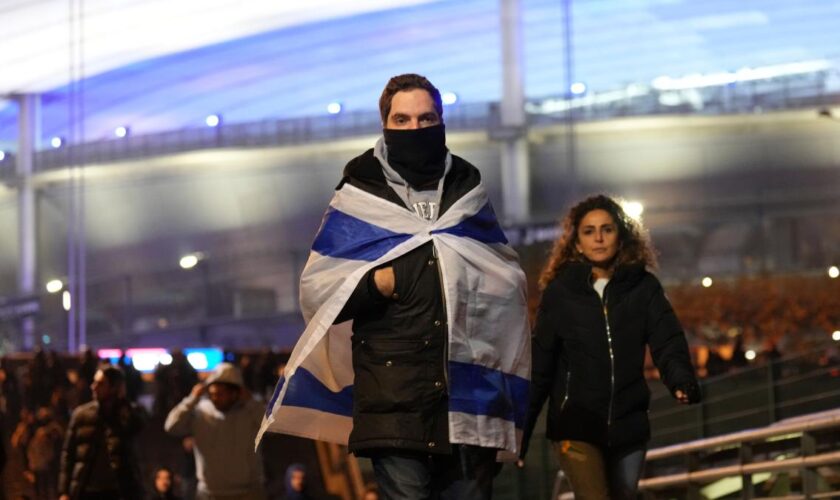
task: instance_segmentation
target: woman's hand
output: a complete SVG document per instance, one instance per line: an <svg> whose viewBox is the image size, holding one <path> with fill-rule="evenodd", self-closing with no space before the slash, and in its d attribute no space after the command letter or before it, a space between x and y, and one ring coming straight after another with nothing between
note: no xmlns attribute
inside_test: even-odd
<svg viewBox="0 0 840 500"><path fill-rule="evenodd" d="M695 381L681 384L673 388L673 395L675 399L682 404L690 404L699 403L702 398L701 390L699 384Z"/></svg>

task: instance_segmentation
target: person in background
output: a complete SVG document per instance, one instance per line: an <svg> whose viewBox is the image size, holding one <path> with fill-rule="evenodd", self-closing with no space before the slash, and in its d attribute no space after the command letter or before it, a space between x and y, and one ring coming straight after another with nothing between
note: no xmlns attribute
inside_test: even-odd
<svg viewBox="0 0 840 500"><path fill-rule="evenodd" d="M142 392L143 386L142 374L133 365L131 358L128 358L123 352L118 361L118 365L125 375L126 381L126 394L129 401L136 402L138 397Z"/></svg>
<svg viewBox="0 0 840 500"><path fill-rule="evenodd" d="M139 409L125 398L125 376L117 367L104 366L95 372L91 388L94 400L74 409L66 435L61 455L59 482L58 488L61 500L140 500L144 497L138 462L135 452L135 440L143 426L144 417Z"/></svg>
<svg viewBox="0 0 840 500"><path fill-rule="evenodd" d="M208 378L206 383L196 383L191 393L172 409L165 420L164 429L174 436L193 436L193 450L196 462L196 473L198 481L196 499L205 500L235 498L239 500L260 500L264 498L261 455L254 452L254 444L265 410L263 405L255 401L245 387L240 370L235 365L226 362L219 364ZM201 399L206 392L209 399Z"/></svg>
<svg viewBox="0 0 840 500"><path fill-rule="evenodd" d="M306 468L301 464L295 463L288 466L285 475L285 493L282 498L285 500L306 500L311 499L307 492L307 485Z"/></svg>
<svg viewBox="0 0 840 500"><path fill-rule="evenodd" d="M155 409L155 415L164 418L175 405L183 398L189 394L198 381L198 375L181 349L176 349L172 351L172 362L168 365L159 364L155 371L154 377L156 389L154 405Z"/></svg>
<svg viewBox="0 0 840 500"><path fill-rule="evenodd" d="M175 480L173 472L168 467L160 467L155 470L153 480L153 492L149 499L150 500L181 500L174 494L175 484Z"/></svg>
<svg viewBox="0 0 840 500"><path fill-rule="evenodd" d="M94 377L99 365L99 360L93 352L91 348L85 347L81 354L80 365L78 372L78 387L80 391L78 399L80 403L90 402L93 396L91 392L91 386Z"/></svg>
<svg viewBox="0 0 840 500"><path fill-rule="evenodd" d="M603 194L586 199L574 206L564 219L563 229L541 274L539 284L543 292L533 333L531 400L525 427L521 457L525 456L530 436L546 399L550 398L546 435L551 441L562 468L570 480L576 499L635 499L650 434L648 418L649 392L643 374L646 346L650 347L651 354L664 382L676 400L685 404L698 402L701 396L683 330L657 278L648 269L655 267L654 253L640 224L628 216L617 202Z"/></svg>
<svg viewBox="0 0 840 500"><path fill-rule="evenodd" d="M57 497L56 485L58 477L58 462L64 430L56 420L51 408L42 405L36 412L31 434L26 450L26 463L28 467L24 474L34 485L36 500L51 500Z"/></svg>

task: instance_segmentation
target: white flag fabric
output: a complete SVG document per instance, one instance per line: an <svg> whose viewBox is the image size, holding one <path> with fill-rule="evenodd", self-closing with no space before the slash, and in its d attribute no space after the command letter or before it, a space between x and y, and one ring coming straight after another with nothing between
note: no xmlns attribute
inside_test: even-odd
<svg viewBox="0 0 840 500"><path fill-rule="evenodd" d="M268 405L257 443L266 430L347 445L352 426L353 380L350 321L333 324L359 282L371 270L431 241L438 256L448 324L449 442L495 448L517 454L527 408L531 358L524 275L514 251L509 247L481 183L455 202L436 222L424 221L406 209L346 183L336 193L327 210L301 278L301 306L306 326L287 363L285 377L281 378Z"/></svg>

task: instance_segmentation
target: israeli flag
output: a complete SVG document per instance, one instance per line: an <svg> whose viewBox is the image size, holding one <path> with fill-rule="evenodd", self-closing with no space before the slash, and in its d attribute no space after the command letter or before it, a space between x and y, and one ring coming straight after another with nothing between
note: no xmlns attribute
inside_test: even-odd
<svg viewBox="0 0 840 500"><path fill-rule="evenodd" d="M517 454L527 408L530 373L530 338L527 317L525 276L500 227L481 183L456 202L435 222L423 220L404 208L345 183L330 202L301 278L301 307L307 326L295 347L268 406L256 444L267 430L346 445L352 426L353 396L353 373L350 336L352 321L332 324L359 282L370 271L432 240L439 260L448 321L449 442L495 448Z"/></svg>

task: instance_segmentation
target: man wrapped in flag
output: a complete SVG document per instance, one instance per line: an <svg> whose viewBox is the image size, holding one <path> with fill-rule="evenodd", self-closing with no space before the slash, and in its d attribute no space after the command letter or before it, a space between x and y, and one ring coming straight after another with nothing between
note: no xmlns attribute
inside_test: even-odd
<svg viewBox="0 0 840 500"><path fill-rule="evenodd" d="M476 168L446 149L440 92L425 78L411 73L394 77L387 84L379 101L384 130L375 147L350 162L326 213L301 279L301 306L307 324L269 404L258 439L268 430L349 445L354 455L370 457L383 498L427 498L490 499L498 452L517 453L527 406L530 371L530 343L526 307L524 274L496 219Z"/></svg>

